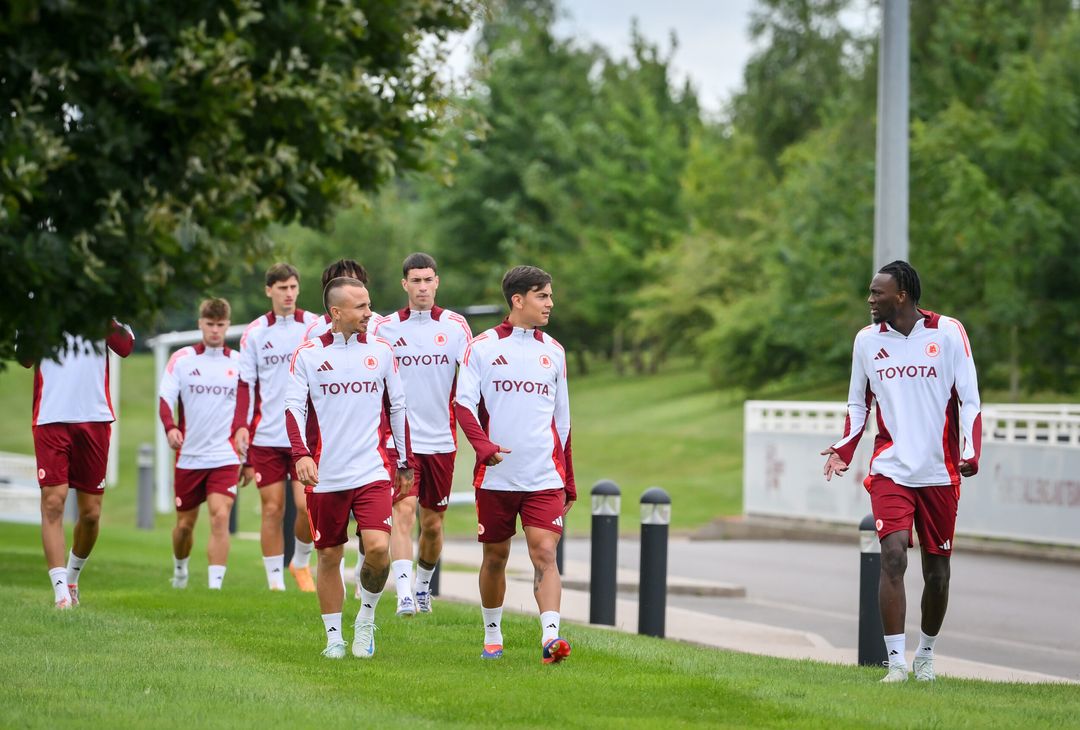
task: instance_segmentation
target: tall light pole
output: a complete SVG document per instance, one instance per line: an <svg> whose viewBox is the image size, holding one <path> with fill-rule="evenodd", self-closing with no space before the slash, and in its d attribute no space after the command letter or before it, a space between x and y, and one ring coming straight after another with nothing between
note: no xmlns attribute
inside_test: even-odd
<svg viewBox="0 0 1080 730"><path fill-rule="evenodd" d="M883 0L878 82L874 247L874 272L895 259L908 260L909 158L909 0Z"/></svg>

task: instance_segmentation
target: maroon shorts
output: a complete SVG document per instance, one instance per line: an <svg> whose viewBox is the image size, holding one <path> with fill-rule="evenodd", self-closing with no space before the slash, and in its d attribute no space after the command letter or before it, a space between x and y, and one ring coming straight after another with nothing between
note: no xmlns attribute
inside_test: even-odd
<svg viewBox="0 0 1080 730"><path fill-rule="evenodd" d="M512 537L516 532L516 518L520 514L522 527L537 527L561 534L563 530L563 518L565 503L565 491L560 489L525 492L476 489L476 507L478 519L478 542L502 542Z"/></svg>
<svg viewBox="0 0 1080 730"><path fill-rule="evenodd" d="M221 494L235 499L240 467L232 465L225 466L203 469L193 469L175 468L174 486L176 511L185 511L194 509L206 501L208 493Z"/></svg>
<svg viewBox="0 0 1080 730"><path fill-rule="evenodd" d="M880 539L894 532L909 531L909 547L913 546L911 532L913 519L923 549L930 554L951 556L960 489L951 485L914 488L898 485L886 476L872 475L867 478L877 533Z"/></svg>
<svg viewBox="0 0 1080 730"><path fill-rule="evenodd" d="M347 543L350 512L356 518L358 535L362 530L379 530L390 533L392 520L392 496L389 482L379 481L354 489L320 493L312 492L310 486L306 490L307 512L315 547L319 550Z"/></svg>
<svg viewBox="0 0 1080 730"><path fill-rule="evenodd" d="M255 482L257 487L261 488L268 485L284 481L293 476L293 458L289 447L268 447L251 445L248 451L248 463L255 470Z"/></svg>
<svg viewBox="0 0 1080 730"><path fill-rule="evenodd" d="M449 496L452 489L456 452L437 454L414 454L409 463L415 472L412 487L409 491L401 494L398 501L407 497L418 497L420 506L439 513L445 511L449 505ZM392 485L397 471L392 468L391 479Z"/></svg>
<svg viewBox="0 0 1080 730"><path fill-rule="evenodd" d="M77 490L92 494L103 494L107 466L111 429L110 422L84 422L80 423L52 423L36 425L33 429L33 434L39 486L44 487L66 484Z"/></svg>

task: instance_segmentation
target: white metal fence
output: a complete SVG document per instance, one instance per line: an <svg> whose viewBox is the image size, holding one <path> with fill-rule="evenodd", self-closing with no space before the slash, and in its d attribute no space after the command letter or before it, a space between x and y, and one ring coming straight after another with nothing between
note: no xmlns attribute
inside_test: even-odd
<svg viewBox="0 0 1080 730"><path fill-rule="evenodd" d="M986 404L983 408L983 445L979 475L964 480L957 533L1043 543L1080 545L1080 405ZM848 474L827 484L822 475L823 457L819 452L842 435L847 406L839 402L747 401L744 408L744 513L855 524L870 511L869 498L863 487L877 421L871 417Z"/></svg>

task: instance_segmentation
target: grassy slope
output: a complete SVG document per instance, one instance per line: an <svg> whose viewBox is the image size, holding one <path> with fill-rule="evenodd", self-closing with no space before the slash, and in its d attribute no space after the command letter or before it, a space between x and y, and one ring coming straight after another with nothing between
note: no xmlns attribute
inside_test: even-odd
<svg viewBox="0 0 1080 730"><path fill-rule="evenodd" d="M0 603L4 640L0 645L0 666L7 667L0 688L0 726L54 727L61 711L64 727L323 727L389 722L393 727L869 727L1076 727L1080 716L1080 695L1074 687L1001 685L944 679L932 685L879 686L880 671L741 655L578 626L566 626L563 633L574 645L574 655L563 665L544 667L539 662L535 618L508 616L505 623L507 655L501 662L483 663L477 658L482 635L477 608L438 603L434 614L405 622L392 616L392 595L379 606L376 658L367 663L350 657L336 663L318 657L324 640L315 597L294 592L266 593L256 543L242 540L235 545L224 592L212 593L205 588L204 533L198 534L191 588L181 593L166 587L170 569L168 535L118 526L105 532L82 580L84 605L71 613L52 610L35 527L7 526L0 533ZM358 602L347 600L346 625L354 617Z"/></svg>

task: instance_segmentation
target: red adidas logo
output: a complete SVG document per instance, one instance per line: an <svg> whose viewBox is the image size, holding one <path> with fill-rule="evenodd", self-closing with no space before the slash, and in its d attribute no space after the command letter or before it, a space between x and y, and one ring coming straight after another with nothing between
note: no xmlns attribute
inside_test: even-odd
<svg viewBox="0 0 1080 730"><path fill-rule="evenodd" d="M890 356L884 348L881 348L874 358L875 360L879 360L888 359Z"/></svg>
<svg viewBox="0 0 1080 730"><path fill-rule="evenodd" d="M199 370L195 369L189 374L193 377L201 377L201 374Z"/></svg>
<svg viewBox="0 0 1080 730"><path fill-rule="evenodd" d="M328 361L324 361L317 369L318 372L330 371L334 369Z"/></svg>
<svg viewBox="0 0 1080 730"><path fill-rule="evenodd" d="M395 347L406 347L407 343L404 337L400 337L393 345Z"/></svg>
<svg viewBox="0 0 1080 730"><path fill-rule="evenodd" d="M273 345L271 341L267 341L262 347L261 350L273 349Z"/></svg>
<svg viewBox="0 0 1080 730"><path fill-rule="evenodd" d="M497 359L492 362L492 365L509 365L508 361L504 355L500 355Z"/></svg>

